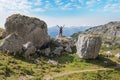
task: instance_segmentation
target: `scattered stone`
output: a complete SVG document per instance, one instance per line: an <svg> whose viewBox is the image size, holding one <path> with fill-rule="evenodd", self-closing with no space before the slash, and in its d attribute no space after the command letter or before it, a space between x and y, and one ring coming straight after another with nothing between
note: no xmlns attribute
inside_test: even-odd
<svg viewBox="0 0 120 80"><path fill-rule="evenodd" d="M52 52L55 54L60 55L63 50L63 47L56 47L56 49Z"/></svg>
<svg viewBox="0 0 120 80"><path fill-rule="evenodd" d="M47 55L49 55L51 51L50 48L46 48L45 51L45 55L49 56Z"/></svg>
<svg viewBox="0 0 120 80"><path fill-rule="evenodd" d="M53 65L57 65L59 63L54 60L48 60L48 63Z"/></svg>
<svg viewBox="0 0 120 80"><path fill-rule="evenodd" d="M109 63L107 62L109 61L104 61L105 64Z"/></svg>
<svg viewBox="0 0 120 80"><path fill-rule="evenodd" d="M117 57L119 60L120 58L120 53L118 53L114 56Z"/></svg>
<svg viewBox="0 0 120 80"><path fill-rule="evenodd" d="M67 45L67 48L66 46L65 51L70 52L71 54L72 50L71 48L70 45Z"/></svg>
<svg viewBox="0 0 120 80"><path fill-rule="evenodd" d="M24 75L26 76L21 76L17 79L20 80L26 80L34 78L33 76L29 75Z"/></svg>
<svg viewBox="0 0 120 80"><path fill-rule="evenodd" d="M39 58L38 58L34 60L34 63L39 63L40 62Z"/></svg>
<svg viewBox="0 0 120 80"><path fill-rule="evenodd" d="M29 58L30 60L30 55L34 53L35 53L36 49L34 46L32 46L28 48L24 54L25 58Z"/></svg>
<svg viewBox="0 0 120 80"><path fill-rule="evenodd" d="M35 53L36 49L33 45L32 42L28 42L25 44L23 44L24 50L25 48L25 53L24 54L25 58L30 58L30 54L31 54Z"/></svg>
<svg viewBox="0 0 120 80"><path fill-rule="evenodd" d="M2 39L6 37L8 35L6 31L3 31L0 36L0 39Z"/></svg>
<svg viewBox="0 0 120 80"><path fill-rule="evenodd" d="M86 35L88 34L81 34L80 36L79 34L78 40L76 44L77 49L77 53L80 58L89 59L95 59L99 54L100 49L102 42L102 40L99 36L90 34Z"/></svg>
<svg viewBox="0 0 120 80"><path fill-rule="evenodd" d="M107 51L106 53L108 57L112 57L114 55L110 52L112 51Z"/></svg>

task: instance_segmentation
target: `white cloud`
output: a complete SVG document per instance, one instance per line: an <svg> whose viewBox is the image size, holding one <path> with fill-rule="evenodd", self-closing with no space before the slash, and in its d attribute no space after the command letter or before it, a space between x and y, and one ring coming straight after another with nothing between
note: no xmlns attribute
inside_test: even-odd
<svg viewBox="0 0 120 80"><path fill-rule="evenodd" d="M119 3L115 3L113 4L108 4L104 6L104 11L109 11L116 12L120 12L120 4Z"/></svg>
<svg viewBox="0 0 120 80"><path fill-rule="evenodd" d="M84 0L77 0L80 2L84 2Z"/></svg>
<svg viewBox="0 0 120 80"><path fill-rule="evenodd" d="M88 6L92 6L97 2L95 0L90 0L86 2L86 5Z"/></svg>
<svg viewBox="0 0 120 80"><path fill-rule="evenodd" d="M42 5L42 1L40 0L36 0L35 5L37 6Z"/></svg>
<svg viewBox="0 0 120 80"><path fill-rule="evenodd" d="M4 25L6 18L12 14L18 13L27 14L25 15L30 15L30 14L32 7L32 3L26 0L0 0L0 27L4 27Z"/></svg>
<svg viewBox="0 0 120 80"><path fill-rule="evenodd" d="M51 1L45 1L45 3L44 7L46 10L50 9L48 10L53 9L53 5L49 2Z"/></svg>
<svg viewBox="0 0 120 80"><path fill-rule="evenodd" d="M35 8L34 11L37 12L44 12L45 10L41 8Z"/></svg>
<svg viewBox="0 0 120 80"><path fill-rule="evenodd" d="M63 5L64 4L61 0L57 0L55 1L56 5Z"/></svg>
<svg viewBox="0 0 120 80"><path fill-rule="evenodd" d="M42 12L48 10L46 9L50 9L54 8L52 4L51 2L50 4L50 0L49 1L47 0L46 1L44 6L45 10L42 8L41 7L37 8L33 8L34 3L33 2L29 2L29 0L0 0L0 27L3 27L5 22L5 20L9 15L17 13L20 13L24 15L33 16L38 17L43 20L49 25L47 26L53 26L59 24L57 25L61 25L65 24L67 26L73 26L71 25L75 26L90 25L90 26L94 25L103 24L107 22L116 20L120 20L120 17L116 16L99 16L95 17L91 16L92 17L88 16L90 17L85 16L81 17L70 17L62 18L64 17L59 18L55 18L46 16L37 16L32 13L37 12ZM68 10L79 9L83 6L81 6L77 4L72 3L72 2L66 4L64 3L63 5L62 0L56 0L58 4L62 4L62 6L60 5L58 6L64 10ZM120 12L120 7L119 3L115 3L117 4L107 4L104 8L105 11L109 11ZM86 3L87 5L91 5L95 4L94 0L91 0ZM80 2L85 1L83 0L79 0ZM96 0L96 1L100 1L101 0ZM93 9L90 10L93 11ZM43 0L38 0L41 1Z"/></svg>
<svg viewBox="0 0 120 80"><path fill-rule="evenodd" d="M79 5L72 5L76 8L79 9L83 8Z"/></svg>
<svg viewBox="0 0 120 80"><path fill-rule="evenodd" d="M71 10L74 9L70 6L72 6L72 3L68 3L61 8L63 10Z"/></svg>

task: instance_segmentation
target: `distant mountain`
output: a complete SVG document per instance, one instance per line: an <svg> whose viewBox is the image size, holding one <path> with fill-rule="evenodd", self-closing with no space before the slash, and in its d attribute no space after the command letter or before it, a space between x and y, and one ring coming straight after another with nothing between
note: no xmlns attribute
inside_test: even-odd
<svg viewBox="0 0 120 80"><path fill-rule="evenodd" d="M120 21L113 21L115 22L110 22L106 24L98 26L92 27L88 29L81 33L89 34L97 34L101 36L103 40L103 41L108 42L113 42L111 43L118 42L120 43ZM78 36L80 33L76 33L71 36L74 38L78 37Z"/></svg>
<svg viewBox="0 0 120 80"><path fill-rule="evenodd" d="M73 26L69 27L64 27L63 30L63 35L68 37L72 35L74 33L75 33L86 30L87 29L91 27L89 26L81 26L79 27ZM59 28L56 26L48 28L48 34L52 37L56 37L58 34Z"/></svg>

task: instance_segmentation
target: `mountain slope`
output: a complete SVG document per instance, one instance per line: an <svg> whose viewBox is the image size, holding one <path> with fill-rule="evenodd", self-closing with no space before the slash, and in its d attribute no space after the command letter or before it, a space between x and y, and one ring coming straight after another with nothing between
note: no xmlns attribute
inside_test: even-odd
<svg viewBox="0 0 120 80"><path fill-rule="evenodd" d="M83 32L83 33L88 34L97 34L101 35L102 39L105 41L113 42L118 41L119 43L120 37L120 22L118 21L114 21L116 22L110 22L106 24L98 26L93 27L88 29ZM75 34L74 33L74 35L75 35ZM77 35L78 37L78 34ZM74 36L73 35L73 37L74 37Z"/></svg>

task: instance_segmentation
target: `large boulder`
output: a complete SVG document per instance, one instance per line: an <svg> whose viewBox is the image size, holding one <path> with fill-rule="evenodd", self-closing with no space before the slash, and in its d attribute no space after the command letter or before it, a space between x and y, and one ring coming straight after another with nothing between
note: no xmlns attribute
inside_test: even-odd
<svg viewBox="0 0 120 80"><path fill-rule="evenodd" d="M4 51L6 51L10 53L17 52L23 49L21 48L23 47L22 44L24 43L22 37L21 37L14 33L13 33L9 35L3 40L3 41L0 46L0 50L1 49Z"/></svg>
<svg viewBox="0 0 120 80"><path fill-rule="evenodd" d="M47 30L47 24L43 21L39 19L35 18L22 15L18 14L15 14L11 15L11 16L7 18L5 25L6 30L5 28L5 30L8 36L6 37L0 46L0 49L7 49L8 51L15 52L21 50L21 45L28 43L26 42L30 42L34 45L31 45L38 48L48 43L50 38L48 35Z"/></svg>
<svg viewBox="0 0 120 80"><path fill-rule="evenodd" d="M80 34L78 38L78 40L76 44L77 49L77 53L80 58L89 59L94 59L98 56L100 49L102 41L102 40L99 36L95 35L93 35L87 34L89 35L84 34Z"/></svg>

